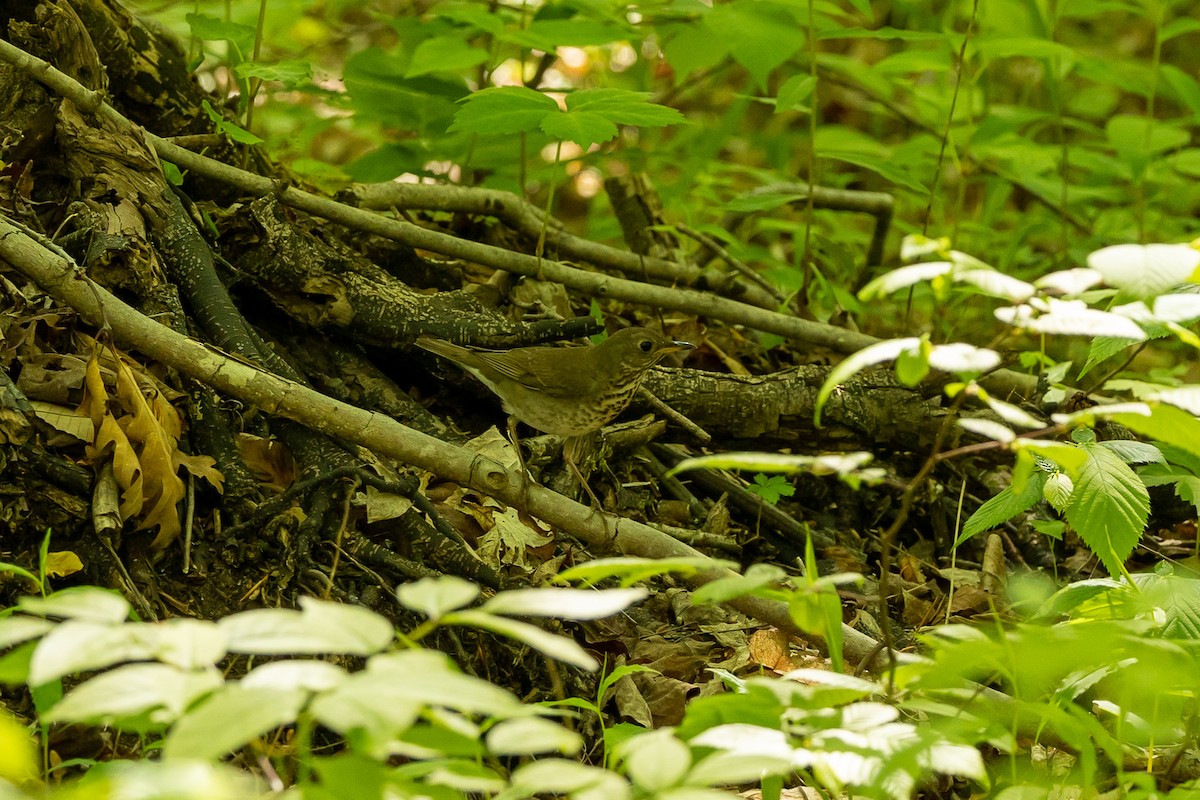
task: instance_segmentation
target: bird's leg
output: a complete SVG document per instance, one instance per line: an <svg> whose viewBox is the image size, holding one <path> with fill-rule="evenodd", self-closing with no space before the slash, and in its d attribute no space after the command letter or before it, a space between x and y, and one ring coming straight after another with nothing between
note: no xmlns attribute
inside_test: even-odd
<svg viewBox="0 0 1200 800"><path fill-rule="evenodd" d="M590 438L586 436L569 437L564 440L562 452L564 462L591 500L593 512L603 513L603 507L578 467L575 459L582 446Z"/></svg>
<svg viewBox="0 0 1200 800"><path fill-rule="evenodd" d="M528 489L532 481L525 464L517 431L518 419L510 414L507 421L507 428L508 436L516 454L522 485L523 505L528 508L529 502Z"/></svg>

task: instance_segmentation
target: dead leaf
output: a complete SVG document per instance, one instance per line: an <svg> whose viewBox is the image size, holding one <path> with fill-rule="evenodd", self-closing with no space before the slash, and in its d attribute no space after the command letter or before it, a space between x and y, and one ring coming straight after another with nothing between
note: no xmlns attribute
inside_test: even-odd
<svg viewBox="0 0 1200 800"><path fill-rule="evenodd" d="M92 441L94 430L90 418L78 409L74 409L67 406L32 399L30 403L40 419L55 429L82 442Z"/></svg>
<svg viewBox="0 0 1200 800"><path fill-rule="evenodd" d="M64 577L83 570L83 564L77 554L71 551L55 551L47 554L45 569L46 574L51 577Z"/></svg>
<svg viewBox="0 0 1200 800"><path fill-rule="evenodd" d="M749 636L749 651L751 662L767 669L780 673L788 672L796 667L790 659L789 638L787 634L775 628L759 629Z"/></svg>
<svg viewBox="0 0 1200 800"><path fill-rule="evenodd" d="M236 438L236 443L240 456L257 479L276 492L282 492L295 481L295 464L289 449L278 441L241 432Z"/></svg>

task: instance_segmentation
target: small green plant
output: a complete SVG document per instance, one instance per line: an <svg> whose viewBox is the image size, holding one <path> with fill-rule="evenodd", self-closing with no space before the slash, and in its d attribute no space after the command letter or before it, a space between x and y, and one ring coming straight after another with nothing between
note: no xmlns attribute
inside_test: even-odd
<svg viewBox="0 0 1200 800"><path fill-rule="evenodd" d="M756 473L753 478L753 482L748 485L747 489L770 505L776 505L782 497L789 497L795 494L795 488L783 475L774 475L768 476L763 473Z"/></svg>

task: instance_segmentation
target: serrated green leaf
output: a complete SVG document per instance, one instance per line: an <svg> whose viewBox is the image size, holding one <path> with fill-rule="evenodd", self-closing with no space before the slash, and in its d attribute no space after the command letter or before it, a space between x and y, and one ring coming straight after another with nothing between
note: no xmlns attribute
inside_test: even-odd
<svg viewBox="0 0 1200 800"><path fill-rule="evenodd" d="M242 62L235 67L235 74L242 78L254 77L264 81L272 81L281 83L285 89L292 89L311 80L313 73L311 64L307 61L297 60L285 60L270 64L251 62Z"/></svg>
<svg viewBox="0 0 1200 800"><path fill-rule="evenodd" d="M1160 633L1166 638L1177 639L1193 642L1200 640L1200 581L1193 577L1173 574L1142 573L1135 576L1134 581L1143 594L1142 600L1148 605L1161 610L1166 618Z"/></svg>
<svg viewBox="0 0 1200 800"><path fill-rule="evenodd" d="M1090 342L1088 357L1086 362L1078 374L1077 379L1084 377L1088 372L1100 363L1112 356L1138 344L1140 341L1108 336L1097 336Z"/></svg>
<svg viewBox="0 0 1200 800"><path fill-rule="evenodd" d="M558 106L553 99L541 93L525 87L512 86L508 87L491 87L474 93L464 100L450 127L449 131L463 131L491 135L508 135L537 130L548 115L559 115Z"/></svg>
<svg viewBox="0 0 1200 800"><path fill-rule="evenodd" d="M581 90L568 94L565 101L568 112L585 111L598 114L617 124L650 127L658 127L684 122L684 117L678 110L649 101L650 94L646 92L636 92L622 89L600 88Z"/></svg>
<svg viewBox="0 0 1200 800"><path fill-rule="evenodd" d="M1132 440L1109 440L1099 443L1113 452L1127 464L1165 463L1165 458L1161 450L1153 444Z"/></svg>
<svg viewBox="0 0 1200 800"><path fill-rule="evenodd" d="M618 129L615 124L600 114L584 111L575 111L571 112L547 114L540 121L540 130L552 138L573 142L585 149L594 144L606 142L616 137Z"/></svg>
<svg viewBox="0 0 1200 800"><path fill-rule="evenodd" d="M1132 413L1115 413L1108 418L1150 438L1174 445L1200 458L1200 419L1193 415L1175 406L1163 403L1153 403L1151 407L1150 414L1146 416Z"/></svg>
<svg viewBox="0 0 1200 800"><path fill-rule="evenodd" d="M974 512L964 524L962 531L956 540L954 546L958 546L976 534L989 530L1026 511L1041 499L1047 476L1042 471L1037 471L1026 479L1018 492L1010 486L1005 488L989 499Z"/></svg>
<svg viewBox="0 0 1200 800"><path fill-rule="evenodd" d="M1132 552L1145 528L1149 513L1149 494L1139 477L1112 451L1098 445L1087 445L1079 448L1088 456L1076 479L1076 487L1066 510L1067 521L1100 559L1113 578L1125 574L1124 562Z"/></svg>

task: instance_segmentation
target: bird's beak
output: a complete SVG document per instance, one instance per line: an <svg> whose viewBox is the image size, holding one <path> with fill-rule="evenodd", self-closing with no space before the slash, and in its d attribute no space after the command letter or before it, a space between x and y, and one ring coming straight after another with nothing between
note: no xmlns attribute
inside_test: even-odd
<svg viewBox="0 0 1200 800"><path fill-rule="evenodd" d="M695 345L690 342L675 340L663 348L659 351L668 354L695 349Z"/></svg>

